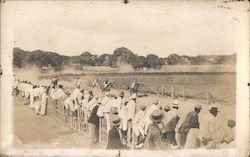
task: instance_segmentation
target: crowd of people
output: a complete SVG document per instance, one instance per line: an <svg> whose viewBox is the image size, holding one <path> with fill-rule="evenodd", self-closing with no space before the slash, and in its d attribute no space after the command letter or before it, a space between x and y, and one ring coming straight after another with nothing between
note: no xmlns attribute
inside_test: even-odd
<svg viewBox="0 0 250 157"><path fill-rule="evenodd" d="M216 149L221 148L233 147L235 140L235 120L229 119L226 125L218 123L217 116L220 112L218 106L211 106L204 116L199 117L200 110L204 110L200 104L195 105L193 110L187 113L182 124L178 125L180 121L179 109L181 105L178 100L174 100L171 104L159 105L158 99L148 104L137 104L137 89L139 85L136 81L133 81L129 95L129 100L125 98L125 92L121 90L119 94L111 95L111 83L106 79L100 87L101 93L93 93L93 90L100 81L97 79L93 82L92 87L88 90L81 88L81 83L79 75L74 82L74 89L71 93L65 89L62 84L59 84L59 80L56 75L49 85L38 85L26 80L15 79L13 89L13 95L22 97L25 101L24 105L28 105L31 109L35 110L36 114L43 116L47 114L48 99L52 99L58 105L62 107L66 116L79 116L79 110L81 110L84 118L84 123L90 127L92 143L97 144L99 140L100 119L104 117L107 129L107 149L128 149L128 144L134 142L135 149L178 149L187 148L191 149L198 148ZM218 133L223 129L223 134Z"/></svg>

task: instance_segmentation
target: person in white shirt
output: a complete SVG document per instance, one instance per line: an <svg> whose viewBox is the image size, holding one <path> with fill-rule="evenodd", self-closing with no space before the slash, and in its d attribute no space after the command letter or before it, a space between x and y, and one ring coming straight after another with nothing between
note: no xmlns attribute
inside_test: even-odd
<svg viewBox="0 0 250 157"><path fill-rule="evenodd" d="M140 109L137 113L136 111L135 117L133 121L133 131L135 135L135 139L137 142L142 141L145 137L144 126L145 122L144 124L145 113L146 105L142 105L141 104ZM141 135L142 139L140 141L139 138Z"/></svg>
<svg viewBox="0 0 250 157"><path fill-rule="evenodd" d="M128 109L128 120L133 120L135 115L136 100L136 94L132 94L131 98L131 102L130 100L127 105Z"/></svg>
<svg viewBox="0 0 250 157"><path fill-rule="evenodd" d="M58 85L58 86L57 90L53 93L52 98L53 100L57 100L62 99L66 97L66 94L63 89L63 85Z"/></svg>
<svg viewBox="0 0 250 157"><path fill-rule="evenodd" d="M116 95L116 107L118 112L120 112L121 109L124 105L124 92L122 91L121 90L120 95Z"/></svg>
<svg viewBox="0 0 250 157"><path fill-rule="evenodd" d="M165 123L164 130L166 131L167 139L168 144L169 144L174 147L175 146L177 146L177 143L175 135L176 133L176 126L180 118L179 119L178 113L179 105L180 107L178 100L175 100L172 105L172 109L167 113L167 120L166 118Z"/></svg>
<svg viewBox="0 0 250 157"><path fill-rule="evenodd" d="M111 127L111 125L109 115L111 111L112 105L113 107L116 102L116 100L114 99L110 99L105 105L104 103L104 108L103 109L104 115L106 119L107 123L107 129L108 131Z"/></svg>
<svg viewBox="0 0 250 157"><path fill-rule="evenodd" d="M145 116L145 134L147 134L148 127L152 122L150 118L150 116L153 112L154 111L158 109L158 105L157 107L158 103L158 99L156 100L152 103L153 104L149 106L146 111Z"/></svg>
<svg viewBox="0 0 250 157"><path fill-rule="evenodd" d="M119 113L120 114L118 114L121 119L121 130L123 139L126 139L127 137L128 124L127 126L128 119L128 108L127 106L128 102L126 102L128 101L124 102L124 105L121 109Z"/></svg>
<svg viewBox="0 0 250 157"><path fill-rule="evenodd" d="M66 110L69 109L70 109L71 113L75 116L76 116L76 112L79 108L81 99L82 99L83 94L84 90L82 90L84 89L80 90L80 86L76 86L78 87L73 91L69 97L69 98L64 101L64 106Z"/></svg>
<svg viewBox="0 0 250 157"><path fill-rule="evenodd" d="M217 116L219 112L218 107L211 107L210 111L209 109L209 114L206 115L202 117L200 124L198 136L198 138L200 141L201 146L205 146L209 143L208 142L215 140L216 135L220 129L221 127L218 123L218 121Z"/></svg>

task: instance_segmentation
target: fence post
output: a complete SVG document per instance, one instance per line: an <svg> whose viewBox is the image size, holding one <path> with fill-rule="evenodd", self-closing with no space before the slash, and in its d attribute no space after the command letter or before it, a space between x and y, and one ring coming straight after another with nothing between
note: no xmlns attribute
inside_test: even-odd
<svg viewBox="0 0 250 157"><path fill-rule="evenodd" d="M209 92L207 88L207 105L209 105Z"/></svg>
<svg viewBox="0 0 250 157"><path fill-rule="evenodd" d="M99 118L99 142L101 142L102 136L102 118Z"/></svg>
<svg viewBox="0 0 250 157"><path fill-rule="evenodd" d="M128 125L127 138L127 143L130 144L132 143L130 143L131 137L131 121L128 121Z"/></svg>
<svg viewBox="0 0 250 157"><path fill-rule="evenodd" d="M171 96L173 100L174 98L174 89L175 88L171 87Z"/></svg>
<svg viewBox="0 0 250 157"><path fill-rule="evenodd" d="M185 89L186 88L182 87L182 92L183 98L185 101Z"/></svg>
<svg viewBox="0 0 250 157"><path fill-rule="evenodd" d="M162 96L164 96L164 87L162 85Z"/></svg>
<svg viewBox="0 0 250 157"><path fill-rule="evenodd" d="M132 136L132 142L131 149L134 150L135 146L135 135L133 131L133 126L132 128L132 132L131 130Z"/></svg>

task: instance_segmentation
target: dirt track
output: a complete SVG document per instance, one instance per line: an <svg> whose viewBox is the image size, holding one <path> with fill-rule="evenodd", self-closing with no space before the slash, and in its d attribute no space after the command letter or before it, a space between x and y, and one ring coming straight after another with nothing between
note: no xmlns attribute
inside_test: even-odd
<svg viewBox="0 0 250 157"><path fill-rule="evenodd" d="M32 149L37 148L100 148L105 147L100 145L90 145L90 138L89 133L83 134L78 133L59 124L57 122L46 116L37 116L34 111L31 110L28 106L24 106L22 101L21 101L16 98L15 97L13 105L14 115L13 131L15 136L20 140L21 144L15 144L14 147L19 148L28 148L32 147Z"/></svg>

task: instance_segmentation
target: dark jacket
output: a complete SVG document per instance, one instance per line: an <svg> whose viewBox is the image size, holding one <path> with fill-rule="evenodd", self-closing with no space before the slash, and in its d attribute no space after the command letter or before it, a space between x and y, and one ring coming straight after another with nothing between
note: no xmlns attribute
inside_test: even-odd
<svg viewBox="0 0 250 157"><path fill-rule="evenodd" d="M126 147L122 144L120 135L117 128L113 126L110 130L108 136L108 140L107 149L123 149Z"/></svg>
<svg viewBox="0 0 250 157"><path fill-rule="evenodd" d="M181 133L183 132L187 132L192 128L199 128L198 113L194 111L192 111L188 113L184 121L180 127L178 131Z"/></svg>
<svg viewBox="0 0 250 157"><path fill-rule="evenodd" d="M93 124L97 127L99 127L99 116L98 118L97 113L99 106L100 105L96 105L92 110L91 114L88 120L88 122Z"/></svg>

